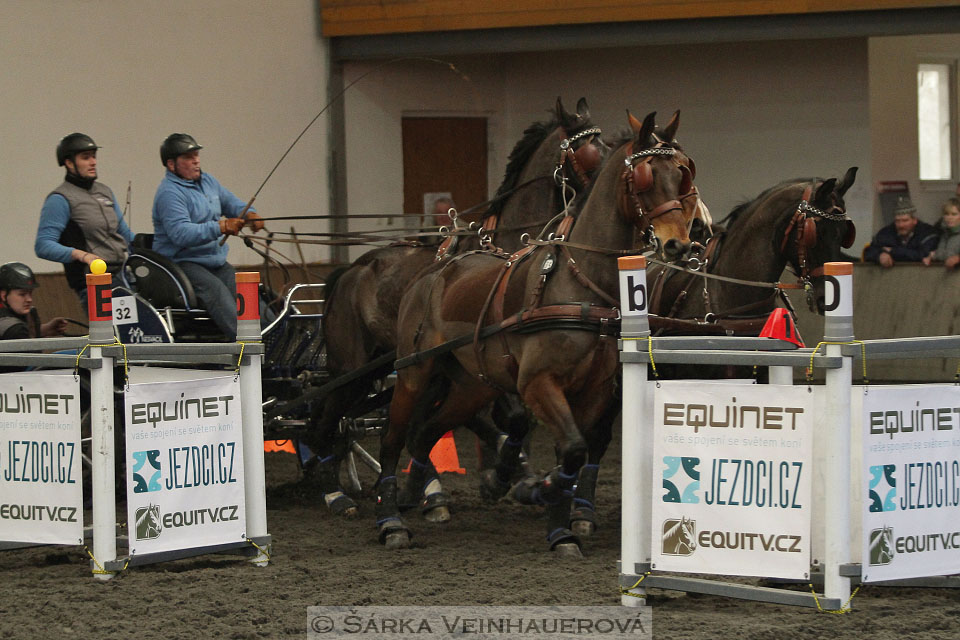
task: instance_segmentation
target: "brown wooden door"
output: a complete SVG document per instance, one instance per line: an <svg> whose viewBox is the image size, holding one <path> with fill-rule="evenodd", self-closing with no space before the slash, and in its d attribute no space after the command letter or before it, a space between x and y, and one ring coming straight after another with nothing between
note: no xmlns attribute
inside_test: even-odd
<svg viewBox="0 0 960 640"><path fill-rule="evenodd" d="M423 213L425 193L450 192L458 210L464 210L487 199L487 122L485 118L463 117L404 117L402 121L403 169L404 183L404 213Z"/></svg>

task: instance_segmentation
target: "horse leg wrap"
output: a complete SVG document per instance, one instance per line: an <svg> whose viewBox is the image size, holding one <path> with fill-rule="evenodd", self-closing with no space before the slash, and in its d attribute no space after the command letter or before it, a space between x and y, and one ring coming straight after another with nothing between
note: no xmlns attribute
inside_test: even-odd
<svg viewBox="0 0 960 640"><path fill-rule="evenodd" d="M407 509L419 506L421 513L425 513L437 507L450 505L451 501L449 496L442 491L438 473L431 462L421 463L415 459L411 459L410 472L404 488L399 497L399 504L401 509Z"/></svg>
<svg viewBox="0 0 960 640"><path fill-rule="evenodd" d="M573 485L576 478L575 474L568 475L564 474L561 467L557 467L548 474L540 488L540 497L547 505L547 540L551 550L555 550L559 544L573 543L580 547L580 540L568 527Z"/></svg>
<svg viewBox="0 0 960 640"><path fill-rule="evenodd" d="M581 467L576 487L573 494L573 506L570 519L571 523L578 521L586 521L595 527L596 523L594 502L595 498L599 466L594 464L588 464Z"/></svg>
<svg viewBox="0 0 960 640"><path fill-rule="evenodd" d="M375 510L378 530L378 537L381 544L385 544L387 535L399 531L405 531L410 535L409 530L402 521L397 504L397 476L388 476L381 479L377 487L377 502Z"/></svg>
<svg viewBox="0 0 960 640"><path fill-rule="evenodd" d="M339 461L332 455L317 461L316 466L316 471L325 504L334 515L342 515L348 511L357 509L357 505L353 499L344 493L339 483Z"/></svg>

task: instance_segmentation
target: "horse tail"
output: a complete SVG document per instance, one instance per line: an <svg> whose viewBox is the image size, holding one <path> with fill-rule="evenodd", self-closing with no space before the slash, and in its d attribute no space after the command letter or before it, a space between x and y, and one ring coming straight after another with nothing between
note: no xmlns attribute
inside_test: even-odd
<svg viewBox="0 0 960 640"><path fill-rule="evenodd" d="M329 304L335 294L336 286L340 278L350 267L346 266L342 266L335 269L328 274L324 280L325 286L324 293L326 304Z"/></svg>

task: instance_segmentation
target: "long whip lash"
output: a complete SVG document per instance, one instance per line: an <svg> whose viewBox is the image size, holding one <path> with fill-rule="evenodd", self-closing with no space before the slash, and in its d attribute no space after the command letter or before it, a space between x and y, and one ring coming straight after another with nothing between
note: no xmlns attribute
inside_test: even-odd
<svg viewBox="0 0 960 640"><path fill-rule="evenodd" d="M244 207L239 217L245 219L251 206L263 188L283 161L294 147L320 117L353 86L368 76L390 65L406 61L425 61L440 64L446 66L453 72L465 80L470 81L469 77L458 69L455 65L449 62L433 58L417 56L411 56L392 59L374 67L356 78L348 84L331 99L310 121L293 141L267 175L259 187ZM223 245L227 238L226 233L220 239L219 244Z"/></svg>

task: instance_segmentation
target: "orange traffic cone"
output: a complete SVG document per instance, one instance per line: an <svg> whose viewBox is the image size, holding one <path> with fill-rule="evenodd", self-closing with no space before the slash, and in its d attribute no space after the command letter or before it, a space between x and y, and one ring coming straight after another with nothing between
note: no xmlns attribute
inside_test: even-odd
<svg viewBox="0 0 960 640"><path fill-rule="evenodd" d="M264 452L286 452L295 454L296 450L292 441L288 439L286 440L264 440Z"/></svg>
<svg viewBox="0 0 960 640"><path fill-rule="evenodd" d="M770 313L766 322L760 333L760 337L764 337L778 339L790 342L801 348L805 346L791 315L787 309L783 308L776 308Z"/></svg>
<svg viewBox="0 0 960 640"><path fill-rule="evenodd" d="M461 474L466 474L466 469L460 466L458 455L452 430L442 436L437 442L430 453L430 459L438 473L450 472ZM404 470L405 473L409 473L412 462L408 462L407 466Z"/></svg>

